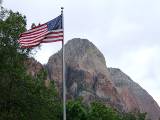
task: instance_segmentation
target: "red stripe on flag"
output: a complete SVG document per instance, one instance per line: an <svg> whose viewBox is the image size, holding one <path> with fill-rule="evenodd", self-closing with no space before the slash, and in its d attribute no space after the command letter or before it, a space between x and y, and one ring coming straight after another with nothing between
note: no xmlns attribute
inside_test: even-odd
<svg viewBox="0 0 160 120"><path fill-rule="evenodd" d="M31 41L43 36L45 37L45 35L49 32L44 32L44 33L36 35L37 36L31 36L30 38L30 36L23 38L24 37L20 38L20 40L18 41L23 42Z"/></svg>
<svg viewBox="0 0 160 120"><path fill-rule="evenodd" d="M64 36L62 35L58 35L60 36L46 36L45 39L50 38L59 38Z"/></svg>
<svg viewBox="0 0 160 120"><path fill-rule="evenodd" d="M21 37L25 37L26 36L38 34L42 32L47 31L47 26L43 28L42 28L32 32L32 31L27 33L23 33L19 36Z"/></svg>
<svg viewBox="0 0 160 120"><path fill-rule="evenodd" d="M46 41L42 41L42 43L49 43L54 42L63 41L63 39L58 39L60 40L54 40Z"/></svg>
<svg viewBox="0 0 160 120"><path fill-rule="evenodd" d="M41 44L39 42L39 44L27 46L23 46L22 44L21 48L25 49L26 48L30 48L35 47Z"/></svg>
<svg viewBox="0 0 160 120"><path fill-rule="evenodd" d="M39 38L31 41L22 41L21 44L30 44L38 42L41 42L44 38L44 36L43 36Z"/></svg>
<svg viewBox="0 0 160 120"><path fill-rule="evenodd" d="M52 31L48 33L48 35L51 34L58 34L63 33L63 29L62 31L57 31L59 32Z"/></svg>
<svg viewBox="0 0 160 120"><path fill-rule="evenodd" d="M40 25L29 30L25 32L20 35L20 39L18 40L19 44L20 42L21 48L29 48L37 46L41 43L48 43L52 42L63 41L63 29L57 29L50 31L48 31L48 27L46 22L45 24Z"/></svg>

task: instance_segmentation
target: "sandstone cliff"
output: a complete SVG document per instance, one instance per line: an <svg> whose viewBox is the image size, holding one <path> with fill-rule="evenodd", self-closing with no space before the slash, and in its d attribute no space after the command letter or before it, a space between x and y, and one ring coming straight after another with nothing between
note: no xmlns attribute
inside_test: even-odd
<svg viewBox="0 0 160 120"><path fill-rule="evenodd" d="M85 39L72 39L72 40L68 42L65 46L65 53L66 73L66 78L67 94L67 98L76 98L80 96L83 96L85 102L88 103L94 100L99 100L107 104L109 104L117 108L122 111L123 110L125 110L123 102L117 91L113 85L111 81L109 73L106 66L105 60L103 55L92 43ZM50 57L47 65L49 76L51 80L55 80L57 87L61 94L62 90L61 85L62 85L61 68L62 67L61 60L61 51L59 51L59 52Z"/></svg>
<svg viewBox="0 0 160 120"><path fill-rule="evenodd" d="M28 58L25 62L25 64L27 68L27 74L30 74L31 76L35 76L43 69L44 69L42 64L37 61L33 58Z"/></svg>
<svg viewBox="0 0 160 120"><path fill-rule="evenodd" d="M154 120L158 120L160 113L160 108L150 95L143 89L139 85L135 83L127 76L119 70L111 68L107 70L105 59L103 55L92 43L85 39L76 38L69 41L65 46L65 54L66 74L65 72L67 91L67 99L73 99L82 96L85 102L89 103L94 100L98 100L103 102L108 105L115 107L119 110L128 112L129 111L139 110L139 111L148 113L148 117L150 117ZM55 81L57 88L61 96L62 90L62 78L61 74L62 70L61 71L62 65L61 58L62 58L61 54L61 50L50 57L46 66L49 74L48 75L50 79Z"/></svg>
<svg viewBox="0 0 160 120"><path fill-rule="evenodd" d="M129 77L119 69L114 68L110 68L108 69L111 75L111 78L115 85L118 92L121 96L126 105L128 111L140 110L140 112L147 112L149 118L152 118L152 120L158 120L158 119L160 116L160 109L158 105L150 95L140 86L136 83Z"/></svg>

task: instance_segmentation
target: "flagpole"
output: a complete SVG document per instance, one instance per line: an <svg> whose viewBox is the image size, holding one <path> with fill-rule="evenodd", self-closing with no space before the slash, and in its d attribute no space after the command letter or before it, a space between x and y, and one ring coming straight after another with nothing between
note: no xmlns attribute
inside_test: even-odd
<svg viewBox="0 0 160 120"><path fill-rule="evenodd" d="M64 53L64 36L63 34L62 47L62 73L63 87L63 120L66 120L66 86L65 73L65 66ZM65 8L61 7L62 22L63 32L64 35L64 23L63 10Z"/></svg>

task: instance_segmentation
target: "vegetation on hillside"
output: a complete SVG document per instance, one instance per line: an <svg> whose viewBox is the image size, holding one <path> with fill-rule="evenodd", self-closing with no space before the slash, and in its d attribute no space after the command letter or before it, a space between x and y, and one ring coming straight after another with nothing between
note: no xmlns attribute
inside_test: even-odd
<svg viewBox="0 0 160 120"><path fill-rule="evenodd" d="M17 12L9 11L1 7L0 16L0 120L58 120L62 119L62 104L58 96L53 82L52 81L48 87L44 86L45 71L42 70L36 77L32 77L26 73L26 67L24 61L29 57L30 49L21 49L17 42L20 33L24 32L26 29L26 17ZM119 113L115 110L110 107L107 107L103 104L98 102L94 102L88 106L80 100L71 100L67 102L67 120L144 120L146 115L147 114L136 112L138 113Z"/></svg>

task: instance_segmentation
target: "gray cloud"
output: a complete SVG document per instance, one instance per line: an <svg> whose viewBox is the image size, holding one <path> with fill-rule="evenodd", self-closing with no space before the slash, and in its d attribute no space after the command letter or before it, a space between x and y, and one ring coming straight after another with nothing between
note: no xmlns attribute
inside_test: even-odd
<svg viewBox="0 0 160 120"><path fill-rule="evenodd" d="M54 1L44 0L39 0L37 5L37 1L30 0L24 1L14 0L16 1L7 0L3 1L5 6L12 9L16 11L18 10L27 16L28 29L33 21L38 24L39 22L44 23L60 14L60 7L64 6L65 41L66 41L75 37L86 38L92 41L102 52L106 58L107 66L118 67L128 74L134 80L146 89L160 104L158 91L160 91L160 78L159 73L160 59L159 55L160 49L160 7L159 9L160 1L158 0L98 0L78 0L80 1L70 0L65 1L59 0ZM61 48L60 44L55 43L51 45L46 45L42 46L42 50L38 51L36 58L43 63L46 63L49 56Z"/></svg>

